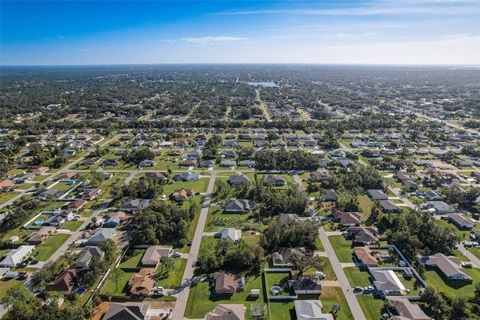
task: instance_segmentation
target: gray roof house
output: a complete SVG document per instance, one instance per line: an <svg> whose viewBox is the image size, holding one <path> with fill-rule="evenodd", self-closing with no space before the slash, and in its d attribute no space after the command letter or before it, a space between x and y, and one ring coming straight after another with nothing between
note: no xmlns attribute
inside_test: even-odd
<svg viewBox="0 0 480 320"><path fill-rule="evenodd" d="M150 204L150 199L132 199L125 203L122 207L121 211L131 212L144 209L145 208Z"/></svg>
<svg viewBox="0 0 480 320"><path fill-rule="evenodd" d="M471 282L472 278L467 274L465 269L461 265L461 261L457 257L453 256L446 256L441 253L436 254L431 256L419 258L418 261L423 264L427 267L433 268L437 268L444 276L450 280L461 280Z"/></svg>
<svg viewBox="0 0 480 320"><path fill-rule="evenodd" d="M414 304L404 297L389 297L388 300L391 306L395 308L399 316L394 316L392 320L400 320L404 319L417 320L430 320L430 317L427 316L418 304Z"/></svg>
<svg viewBox="0 0 480 320"><path fill-rule="evenodd" d="M460 214L452 214L448 216L449 221L455 225L460 229L469 230L473 229L475 227L476 223L470 219L467 218Z"/></svg>
<svg viewBox="0 0 480 320"><path fill-rule="evenodd" d="M219 230L219 232L215 235L222 239L228 239L235 242L236 241L240 240L242 237L242 231L238 229L232 228L223 228Z"/></svg>
<svg viewBox="0 0 480 320"><path fill-rule="evenodd" d="M425 206L426 209L432 210L437 214L441 215L446 214L450 214L455 213L455 209L454 209L446 203L443 201L428 201Z"/></svg>
<svg viewBox="0 0 480 320"><path fill-rule="evenodd" d="M251 211L251 208L249 200L241 199L229 199L224 201L224 212L229 213L245 213Z"/></svg>
<svg viewBox="0 0 480 320"><path fill-rule="evenodd" d="M95 246L96 247L84 247L80 253L75 263L76 267L81 268L88 268L92 260L102 259L104 256L104 252L99 248Z"/></svg>
<svg viewBox="0 0 480 320"><path fill-rule="evenodd" d="M35 248L35 246L28 245L24 245L19 247L8 252L0 263L0 267L14 267L21 263L26 258L32 253Z"/></svg>
<svg viewBox="0 0 480 320"><path fill-rule="evenodd" d="M388 200L388 195L383 192L382 190L375 189L371 189L367 191L367 192L370 198L371 198L374 200Z"/></svg>
<svg viewBox="0 0 480 320"><path fill-rule="evenodd" d="M173 179L173 180L178 181L194 181L199 179L199 175L194 174L187 172L183 172L179 174L174 176Z"/></svg>
<svg viewBox="0 0 480 320"><path fill-rule="evenodd" d="M289 281L289 286L294 292L296 296L305 295L320 295L322 291L322 287L318 278L314 277L305 276L301 276L293 279Z"/></svg>
<svg viewBox="0 0 480 320"><path fill-rule="evenodd" d="M294 303L295 311L297 320L333 320L334 318L332 314L326 314L322 312L323 305L320 300L295 300Z"/></svg>
<svg viewBox="0 0 480 320"><path fill-rule="evenodd" d="M228 180L228 183L233 186L248 185L250 184L250 182L248 178L244 175L233 175L235 176L230 176Z"/></svg>
<svg viewBox="0 0 480 320"><path fill-rule="evenodd" d="M111 303L106 313L102 319L105 320L143 320L147 319L147 313L149 312L150 306L148 303L132 302L126 303Z"/></svg>
<svg viewBox="0 0 480 320"><path fill-rule="evenodd" d="M108 239L112 239L116 234L116 230L112 228L100 228L87 240L86 245L89 246L96 246L105 241Z"/></svg>
<svg viewBox="0 0 480 320"><path fill-rule="evenodd" d="M378 200L378 203L384 212L400 212L401 210L401 208L393 203L389 200Z"/></svg>

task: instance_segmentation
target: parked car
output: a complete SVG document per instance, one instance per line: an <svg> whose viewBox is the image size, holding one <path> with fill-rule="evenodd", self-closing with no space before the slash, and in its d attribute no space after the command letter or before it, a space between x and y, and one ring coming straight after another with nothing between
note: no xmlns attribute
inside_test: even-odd
<svg viewBox="0 0 480 320"><path fill-rule="evenodd" d="M182 256L183 255L179 252L173 252L171 256L174 258L178 258Z"/></svg>

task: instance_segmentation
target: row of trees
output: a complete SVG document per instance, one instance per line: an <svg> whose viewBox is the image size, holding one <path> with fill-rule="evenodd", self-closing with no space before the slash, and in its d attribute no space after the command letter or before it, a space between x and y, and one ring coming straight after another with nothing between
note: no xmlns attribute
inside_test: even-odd
<svg viewBox="0 0 480 320"><path fill-rule="evenodd" d="M269 150L260 150L255 155L256 168L260 170L316 170L319 166L319 160L317 156L300 150L298 150L291 152L284 149L277 150L279 151Z"/></svg>
<svg viewBox="0 0 480 320"><path fill-rule="evenodd" d="M133 222L135 226L135 231L133 232L131 244L149 244L153 245L162 244L170 244L182 246L186 244L188 231L198 206L192 202L188 210L183 209L177 205L154 200L151 205L143 210L135 216Z"/></svg>
<svg viewBox="0 0 480 320"><path fill-rule="evenodd" d="M317 226L309 220L300 221L292 220L285 222L278 219L273 219L268 225L260 239L260 243L263 248L269 252L272 252L281 247L303 247L314 250L317 236L318 236L318 226Z"/></svg>

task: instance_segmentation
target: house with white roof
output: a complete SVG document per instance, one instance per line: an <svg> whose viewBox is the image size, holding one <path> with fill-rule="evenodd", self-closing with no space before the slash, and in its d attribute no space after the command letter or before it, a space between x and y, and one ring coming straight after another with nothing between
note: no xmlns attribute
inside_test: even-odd
<svg viewBox="0 0 480 320"><path fill-rule="evenodd" d="M3 267L14 267L21 263L23 261L32 253L35 248L35 246L28 245L24 245L12 250L8 253L6 255L2 261L0 262L0 266Z"/></svg>

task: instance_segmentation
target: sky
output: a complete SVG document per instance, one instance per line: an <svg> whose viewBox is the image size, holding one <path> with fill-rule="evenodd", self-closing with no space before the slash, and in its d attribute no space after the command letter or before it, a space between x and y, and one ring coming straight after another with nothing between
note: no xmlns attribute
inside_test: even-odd
<svg viewBox="0 0 480 320"><path fill-rule="evenodd" d="M258 0L236 1L223 0L209 1L128 1L76 0L40 1L0 1L0 65L158 64L167 63L305 63L328 64L449 64L480 65L480 0L384 0L262 1Z"/></svg>

